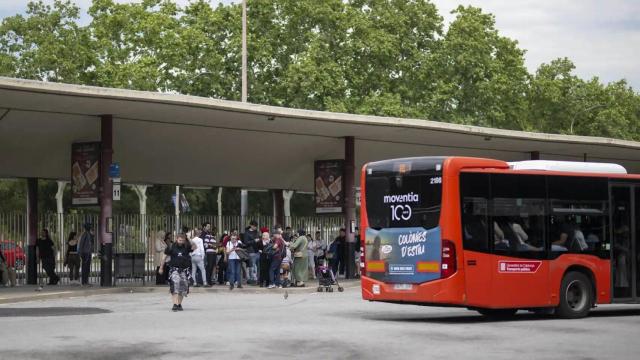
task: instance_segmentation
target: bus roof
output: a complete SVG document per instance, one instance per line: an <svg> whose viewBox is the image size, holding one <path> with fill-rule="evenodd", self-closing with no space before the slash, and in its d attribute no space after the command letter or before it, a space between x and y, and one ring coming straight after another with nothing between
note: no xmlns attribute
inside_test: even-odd
<svg viewBox="0 0 640 360"><path fill-rule="evenodd" d="M557 171L580 173L600 173L623 174L627 174L626 169L622 166L617 164L609 163L581 162L562 161L540 160L531 160L529 161L508 162L509 167L514 170L534 170Z"/></svg>

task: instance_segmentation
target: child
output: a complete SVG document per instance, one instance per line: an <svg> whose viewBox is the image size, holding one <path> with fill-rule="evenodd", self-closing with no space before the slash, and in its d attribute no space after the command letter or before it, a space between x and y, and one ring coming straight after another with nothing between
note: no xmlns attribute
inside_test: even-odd
<svg viewBox="0 0 640 360"><path fill-rule="evenodd" d="M290 270L292 262L291 252L289 248L287 246L286 250L286 254L285 258L282 259L281 268L281 279L280 284L281 282L283 288L284 286L285 288L289 286L291 282L290 275Z"/></svg>

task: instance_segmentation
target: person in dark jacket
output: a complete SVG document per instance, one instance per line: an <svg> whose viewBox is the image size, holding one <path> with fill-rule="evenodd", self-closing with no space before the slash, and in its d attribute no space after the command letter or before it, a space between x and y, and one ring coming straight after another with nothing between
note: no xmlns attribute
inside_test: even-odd
<svg viewBox="0 0 640 360"><path fill-rule="evenodd" d="M286 253L286 245L282 237L282 233L276 232L273 236L273 253L271 257L269 272L269 288L273 288L277 286L278 288L282 287L280 279L280 267L283 259Z"/></svg>
<svg viewBox="0 0 640 360"><path fill-rule="evenodd" d="M334 254L334 272L336 276L338 275L337 270L342 276L345 272L346 262L346 231L343 227L339 231L339 236L335 238L336 247L336 251Z"/></svg>
<svg viewBox="0 0 640 360"><path fill-rule="evenodd" d="M257 249L260 256L259 261L259 272L258 281L260 287L266 287L270 285L269 278L269 269L271 260L269 256L265 251L265 250L270 243L270 236L267 228L262 228L261 231L262 235L260 239L257 244Z"/></svg>
<svg viewBox="0 0 640 360"><path fill-rule="evenodd" d="M46 273L49 278L49 285L55 285L59 282L60 278L55 272L55 256L54 243L50 237L48 229L43 229L42 231L41 238L36 240L36 246L42 266Z"/></svg>
<svg viewBox="0 0 640 360"><path fill-rule="evenodd" d="M260 235L258 231L257 224L256 220L252 220L249 227L245 231L242 242L249 255L248 282L248 284L257 284L258 276L258 267L260 255L257 250L258 244L260 240Z"/></svg>
<svg viewBox="0 0 640 360"><path fill-rule="evenodd" d="M80 263L81 263L80 257L78 251L78 243L77 233L74 231L69 234L67 242L67 249L64 262L69 269L69 278L71 284L79 284Z"/></svg>
<svg viewBox="0 0 640 360"><path fill-rule="evenodd" d="M165 250L165 260L169 255L170 259L168 263L170 268L169 273L170 291L173 303L172 311L183 311L182 302L189 292L189 274L192 264L190 252L196 249L196 246L190 244L187 240L186 234L178 234L176 237L176 242ZM160 274L165 270L161 267Z"/></svg>
<svg viewBox="0 0 640 360"><path fill-rule="evenodd" d="M80 256L82 262L81 269L81 279L82 285L87 286L89 285L89 276L91 268L92 254L94 246L94 236L92 231L92 227L90 223L84 223L84 231L81 236L80 241L78 245L78 252Z"/></svg>

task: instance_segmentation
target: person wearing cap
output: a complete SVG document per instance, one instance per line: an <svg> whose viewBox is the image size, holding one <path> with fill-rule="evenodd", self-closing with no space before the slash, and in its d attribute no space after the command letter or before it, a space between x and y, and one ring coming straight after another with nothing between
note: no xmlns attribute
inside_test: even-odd
<svg viewBox="0 0 640 360"><path fill-rule="evenodd" d="M293 286L304 287L308 276L308 253L307 249L308 245L308 240L304 229L299 229L297 233L298 236L293 240L289 246L293 256L293 272L295 280L294 281Z"/></svg>
<svg viewBox="0 0 640 360"><path fill-rule="evenodd" d="M81 282L83 286L89 285L89 277L91 265L92 255L93 250L94 246L94 236L92 232L92 225L89 223L84 223L84 231L79 241L77 250L80 256L82 262L81 269Z"/></svg>

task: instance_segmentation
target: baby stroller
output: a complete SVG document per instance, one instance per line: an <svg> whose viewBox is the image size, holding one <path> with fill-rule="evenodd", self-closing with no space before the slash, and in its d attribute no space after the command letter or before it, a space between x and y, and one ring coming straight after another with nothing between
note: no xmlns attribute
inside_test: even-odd
<svg viewBox="0 0 640 360"><path fill-rule="evenodd" d="M340 286L333 272L330 267L325 264L317 268L317 274L319 285L317 289L318 292L322 292L323 290L327 292L333 292L333 288L332 285L338 285L338 292L344 292L344 287Z"/></svg>

